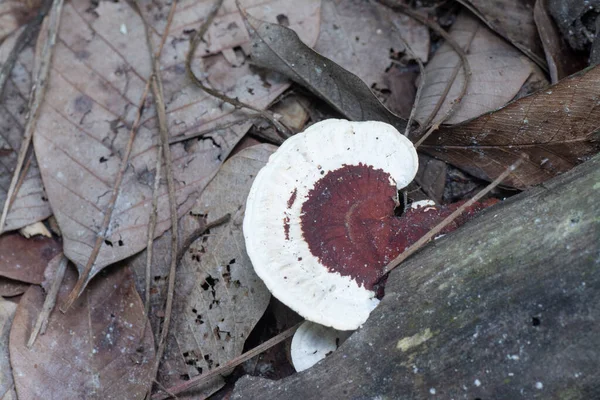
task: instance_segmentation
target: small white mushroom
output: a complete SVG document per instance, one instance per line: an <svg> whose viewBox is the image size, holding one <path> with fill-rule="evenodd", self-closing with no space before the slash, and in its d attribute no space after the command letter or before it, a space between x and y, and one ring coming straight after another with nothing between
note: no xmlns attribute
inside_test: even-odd
<svg viewBox="0 0 600 400"><path fill-rule="evenodd" d="M341 331L308 321L305 321L298 329L294 335L291 345L291 357L294 368L299 372L309 368L336 350L354 331Z"/></svg>
<svg viewBox="0 0 600 400"><path fill-rule="evenodd" d="M399 232L401 222L393 213L398 204L397 191L410 183L418 170L417 153L410 141L389 124L378 122L351 122L343 120L325 120L286 140L270 158L266 166L258 173L248 196L243 227L247 251L256 272L274 296L308 320L341 330L354 330L364 323L378 303L373 286L382 277L382 269L407 246Z"/></svg>
<svg viewBox="0 0 600 400"><path fill-rule="evenodd" d="M436 204L433 200L432 200L426 199L428 200L421 200L410 203L410 207L413 209L426 208L424 209L431 208L435 208Z"/></svg>

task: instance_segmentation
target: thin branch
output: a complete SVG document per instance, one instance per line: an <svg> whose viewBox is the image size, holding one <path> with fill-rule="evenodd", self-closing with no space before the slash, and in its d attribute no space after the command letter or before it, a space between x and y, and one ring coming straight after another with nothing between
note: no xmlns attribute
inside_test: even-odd
<svg viewBox="0 0 600 400"><path fill-rule="evenodd" d="M464 78L460 92L457 98L453 100L452 105L443 117L434 124L435 129L429 131L424 135L420 139L415 146L416 148L436 129L455 112L462 99L466 93L468 87L468 83L472 74L471 68L466 55L461 47L439 24L427 17L415 11L406 5L394 0L377 0L382 4L394 10L397 10L405 14L427 26L441 36L452 48L458 56L461 62L461 66L464 71ZM441 108L458 74L460 68L456 68L445 89L432 112L427 119L422 125L423 128L428 127Z"/></svg>
<svg viewBox="0 0 600 400"><path fill-rule="evenodd" d="M219 218L196 229L188 235L177 254L176 263L179 264L187 251L192 244L194 242L203 235L209 230L215 227L223 224L229 222L230 218L230 214L226 214Z"/></svg>
<svg viewBox="0 0 600 400"><path fill-rule="evenodd" d="M236 98L232 98L221 93L203 84L201 80L197 76L192 69L191 64L195 54L198 44L200 43L222 4L224 0L216 0L213 7L205 20L190 41L190 48L186 58L185 64L187 73L189 77L197 86L210 95L217 98L222 101L232 105L237 109L245 108L254 111L270 122L275 128L287 137L292 135L289 129L275 118L269 111L259 109L253 106L243 102ZM243 18L245 14L240 10Z"/></svg>
<svg viewBox="0 0 600 400"><path fill-rule="evenodd" d="M50 69L61 17L64 0L54 0L48 18L48 32L40 58L39 67L32 86L26 125L23 138L19 152L16 165L7 194L5 203L0 218L0 233L3 232L9 210L13 200L13 196L16 196L16 187L21 175L23 168L23 164L31 142L33 134L36 128L39 113L46 91Z"/></svg>
<svg viewBox="0 0 600 400"><path fill-rule="evenodd" d="M234 126L249 122L253 122L262 117L263 116L259 114L255 114L244 118L239 119L216 126L216 127L208 129L188 135L181 135L170 138L169 143L171 145L189 140L191 139L204 137L209 134L230 128Z"/></svg>
<svg viewBox="0 0 600 400"><path fill-rule="evenodd" d="M468 201L462 205L445 219L403 252L388 264L383 271L383 277L385 275L397 267L405 260L420 249L443 230L443 229L450 224L466 210L497 186L505 179L516 169L519 167L524 160L524 156L510 166L492 182Z"/></svg>
<svg viewBox="0 0 600 400"><path fill-rule="evenodd" d="M410 45L402 36L398 30L399 29L392 28L392 30L395 34L398 39L403 43L405 50L417 63L419 67L421 79L419 84L407 123L405 129L404 136L408 137L410 128L412 124L425 82L425 68L420 58L415 54ZM375 4L375 0L370 0L370 2L373 6Z"/></svg>
<svg viewBox="0 0 600 400"><path fill-rule="evenodd" d="M6 60L0 69L0 102L3 98L4 88L9 77L20 54L33 38L38 34L39 28L50 7L52 0L44 1L44 2L35 18L30 21L16 40L15 44Z"/></svg>
<svg viewBox="0 0 600 400"><path fill-rule="evenodd" d="M77 282L64 303L60 308L62 312L66 312L80 295L88 281L93 266L96 260L103 242L105 240L116 202L124 176L129 164L128 160L131 154L135 137L139 127L144 109L144 103L149 90L150 81L148 81L144 90L134 123L131 128L128 141L118 174L112 189L111 197L105 211L104 217L101 228L96 237L95 243L86 265L81 273Z"/></svg>
<svg viewBox="0 0 600 400"><path fill-rule="evenodd" d="M181 384L172 387L168 389L171 394L178 394L194 387L201 386L209 382L213 379L219 376L223 376L231 372L235 367L252 358L290 337L291 337L302 323L302 321L296 325L279 334L249 351L231 360L222 366L216 368L204 374L195 377ZM169 395L163 394L162 393L153 395L151 400L161 400L169 398Z"/></svg>
<svg viewBox="0 0 600 400"><path fill-rule="evenodd" d="M146 269L145 267L145 300L144 304L145 316L149 319L151 295L150 294L150 289L152 270L152 266L153 248L155 232L158 215L158 191L159 191L164 150L164 142L161 135L161 140L158 141L155 171L155 178L154 182L152 203L147 232ZM174 16L175 6L175 2L171 8L167 19L167 23L159 45L157 53L153 55L153 60L159 60ZM147 22L144 18L138 3L134 3L138 9L138 12L144 24L147 28ZM149 35L147 37L150 52L152 52ZM145 334L146 324L142 336ZM159 116L159 124L160 122L160 114Z"/></svg>
<svg viewBox="0 0 600 400"><path fill-rule="evenodd" d="M145 290L144 309L145 315L149 320L150 312L150 306L151 298L150 291L152 271L152 266L153 248L155 231L158 213L157 209L158 203L158 192L160 185L163 147L162 149L162 141L159 141L157 152L157 157L155 169L155 177L153 189L153 195L147 234L146 258L145 279ZM145 330L141 336L141 337L142 339L145 334ZM147 324L144 324L144 331L145 329Z"/></svg>
<svg viewBox="0 0 600 400"><path fill-rule="evenodd" d="M68 260L63 253L49 291L46 296L45 300L29 339L26 345L30 350L39 334L44 334L48 323L49 317L55 306L58 296L59 290L67 268Z"/></svg>
<svg viewBox="0 0 600 400"><path fill-rule="evenodd" d="M159 124L159 133L163 157L167 182L169 207L171 222L171 258L164 320L151 376L156 376L165 348L171 318L176 274L176 257L178 246L178 222L177 203L175 195L175 186L171 150L169 144L168 126L162 81L160 70L160 51L168 34L169 30L177 4L177 0L173 0L167 22L158 52L154 54L150 30L137 1L134 2L143 21L147 44L150 52L153 72L150 81L154 96L155 106ZM152 388L151 383L148 392L148 396ZM161 158L159 153L156 158Z"/></svg>
<svg viewBox="0 0 600 400"><path fill-rule="evenodd" d="M61 312L66 312L84 289L103 242L105 239L108 228L124 176L129 164L128 161L132 150L135 137L140 124L142 115L144 110L144 105L153 79L149 79L146 85L140 101L135 121L131 128L129 138L121 165L113 187L111 197L105 212L100 233L97 235L95 243L87 263L72 291L65 302L61 307ZM164 36L160 45L159 51L162 51L165 41ZM140 11L140 16L143 21L143 15Z"/></svg>

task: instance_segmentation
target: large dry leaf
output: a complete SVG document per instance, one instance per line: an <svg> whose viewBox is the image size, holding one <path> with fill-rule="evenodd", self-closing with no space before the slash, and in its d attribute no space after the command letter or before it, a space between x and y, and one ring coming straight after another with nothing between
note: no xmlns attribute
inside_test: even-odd
<svg viewBox="0 0 600 400"><path fill-rule="evenodd" d="M158 131L154 102L148 97L144 102L143 95L151 69L142 19L127 2L116 2L86 0L65 4L49 87L34 140L35 147L47 192L63 236L65 254L81 269L87 262L99 234L104 239L90 277L107 265L138 252L145 247L155 172ZM169 134L173 136L189 134L242 117L244 113L209 96L190 82L185 72L184 62L191 34L207 16L214 1L190 1L178 2L160 61ZM178 211L181 216L187 211L249 125L243 125L221 131L211 136L171 145ZM205 58L197 57L195 68L201 67L210 85L226 94L259 107L265 107L287 87L286 83L252 72L247 64L234 68L223 54L216 54ZM223 51L231 56L234 48L247 42L248 35L242 35L243 24L232 0L226 2L205 38L208 47L197 52L203 56ZM143 114L107 231L103 231L103 220L108 209L117 176L122 164L131 128L141 105ZM172 2L148 1L141 4L145 19L149 22L155 51L165 26ZM318 30L319 1L313 0L289 17L293 26L302 26L308 42L317 40L313 31ZM160 180L156 237L171 227L165 179ZM261 14L276 13L294 3L281 0L258 4L252 9Z"/></svg>
<svg viewBox="0 0 600 400"><path fill-rule="evenodd" d="M565 172L599 151L600 145L598 134L600 127L600 67L595 67L565 79L553 86L514 102L499 110L462 124L441 129L428 138L420 148L434 156L467 171L475 176L488 180L495 178L525 153L530 158L513 172L504 183L521 189L538 184L556 175Z"/></svg>
<svg viewBox="0 0 600 400"><path fill-rule="evenodd" d="M278 24L271 23L257 19L250 9L248 13L246 23L250 28L252 40L251 62L256 65L282 74L310 90L329 104L337 111L350 120L377 120L390 123L400 130L404 130L406 121L389 111L374 95L366 84L358 77L327 58L314 51L303 42L294 31Z"/></svg>
<svg viewBox="0 0 600 400"><path fill-rule="evenodd" d="M61 243L57 239L38 236L27 239L19 234L14 233L11 233L0 236L0 276L24 282L39 284L44 280L44 271L49 261L62 251Z"/></svg>
<svg viewBox="0 0 600 400"><path fill-rule="evenodd" d="M7 196L7 192L15 169L24 131L32 81L31 76L34 63L34 52L32 46L27 46L19 55L8 79L7 80L3 95L0 99L0 211L4 206ZM45 194L35 156L32 156L31 164L7 216L6 223L4 227L5 231L14 230L44 219L52 213ZM20 29L4 41L0 46L0 65L5 62L19 37Z"/></svg>
<svg viewBox="0 0 600 400"><path fill-rule="evenodd" d="M7 400L17 400L10 362L9 353L9 336L13 318L17 309L17 304L7 300L0 298L0 399Z"/></svg>
<svg viewBox="0 0 600 400"><path fill-rule="evenodd" d="M446 122L452 124L464 121L501 107L514 98L529 77L537 68L527 57L486 27L477 19L463 11L457 18L449 33L466 53L472 73L468 81L467 91L456 110ZM449 84L453 85L443 100L443 104L433 120L435 122L441 119L455 102L461 91L465 77L460 58L450 45L444 43L437 51L426 68L425 82L415 118L421 123L429 118Z"/></svg>
<svg viewBox="0 0 600 400"><path fill-rule="evenodd" d="M322 7L322 20L321 29L318 40L314 47L315 51L341 66L357 76L371 88L384 89L390 89L384 80L384 73L392 65L393 57L406 50L400 36L407 41L415 55L425 62L428 58L430 42L428 28L407 16L397 13L390 13L388 8L374 2L367 2L359 0L324 0Z"/></svg>
<svg viewBox="0 0 600 400"><path fill-rule="evenodd" d="M541 67L546 68L544 53L536 28L533 16L533 9L535 0L498 0L493 2L486 0L459 0L459 2L475 13L478 17L492 29L500 35L509 41Z"/></svg>
<svg viewBox="0 0 600 400"><path fill-rule="evenodd" d="M39 286L31 286L20 301L10 334L10 354L18 396L22 399L60 398L65 399L143 399L153 378L151 374L154 357L154 343L149 325L144 315L142 302L134 287L131 271L127 268L116 268L104 273L92 282L68 313L64 314L56 310L51 314L45 335L39 335L31 350L25 346L44 301L44 293ZM75 268L69 267L58 296L59 303L65 300L77 280Z"/></svg>
<svg viewBox="0 0 600 400"><path fill-rule="evenodd" d="M245 149L226 162L198 200L192 212L203 216L209 221L217 219L226 214L231 214L230 222L211 229L210 233L196 240L185 255L178 269L173 322L169 343L161 376L163 385L170 386L183 377L187 379L224 364L241 354L246 340L268 305L271 296L267 288L256 274L246 253L242 227L246 199L252 183L257 173L265 164L275 148L270 145L259 145Z"/></svg>

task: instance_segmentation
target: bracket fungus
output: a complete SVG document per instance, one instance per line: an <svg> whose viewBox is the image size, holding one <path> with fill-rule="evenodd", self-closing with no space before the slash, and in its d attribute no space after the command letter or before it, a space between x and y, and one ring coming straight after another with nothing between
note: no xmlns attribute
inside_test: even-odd
<svg viewBox="0 0 600 400"><path fill-rule="evenodd" d="M308 369L321 360L325 358L339 347L353 332L351 331L339 331L333 328L323 326L309 321L305 321L300 326L294 335L291 344L290 354L294 368L298 372Z"/></svg>
<svg viewBox="0 0 600 400"><path fill-rule="evenodd" d="M381 278L383 268L408 246L402 235L402 221L394 215L398 203L398 192L412 181L418 169L418 157L413 144L392 126L382 122L353 122L342 120L327 120L316 124L285 141L258 173L248 196L243 226L247 251L256 272L274 296L308 320L340 330L354 330L364 323L378 303L373 285Z"/></svg>

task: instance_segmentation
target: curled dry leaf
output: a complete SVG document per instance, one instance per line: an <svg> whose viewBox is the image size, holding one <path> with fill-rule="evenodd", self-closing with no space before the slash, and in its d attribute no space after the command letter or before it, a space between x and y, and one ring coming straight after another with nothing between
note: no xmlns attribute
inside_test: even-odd
<svg viewBox="0 0 600 400"><path fill-rule="evenodd" d="M177 274L172 332L166 354L164 367L161 371L161 383L166 387L172 386L183 377L189 378L223 365L242 353L245 342L253 328L263 314L269 303L270 293L255 272L246 253L242 227L246 199L252 183L257 173L265 164L275 148L270 145L258 145L243 150L226 162L198 200L191 212L203 215L209 222L228 214L232 215L228 223L209 229L210 233L198 238L185 254Z"/></svg>
<svg viewBox="0 0 600 400"><path fill-rule="evenodd" d="M252 14L251 10L247 10L246 23L250 30L252 42L251 62L256 65L282 74L310 90L347 118L354 121L376 120L386 122L403 131L406 125L406 121L389 111L377 98L360 78L334 62L316 52L304 43L293 30L281 25L259 20Z"/></svg>
<svg viewBox="0 0 600 400"><path fill-rule="evenodd" d="M458 123L496 109L512 100L532 73L542 74L540 70L525 56L504 40L496 35L478 20L464 11L457 18L449 33L466 53L473 74L469 77L467 90L453 114L444 122L451 124ZM452 85L433 121L436 122L443 118L459 97L465 77L460 58L450 45L444 43L436 52L426 69L425 83L415 117L421 124L434 112L439 101L443 97L448 85Z"/></svg>
<svg viewBox="0 0 600 400"><path fill-rule="evenodd" d="M458 1L466 7L476 15L493 30L506 39L530 58L539 66L545 70L546 66L543 48L538 35L533 15L533 11L535 0L500 0L492 2L484 0L460 0Z"/></svg>
<svg viewBox="0 0 600 400"><path fill-rule="evenodd" d="M154 354L154 343L151 331L143 312L143 305L135 289L131 272L128 268L116 268L107 272L90 284L67 314L55 311L51 314L46 333L38 337L31 350L26 345L30 333L44 302L43 290L37 286L31 286L20 301L10 334L10 354L18 396L25 399L42 398L92 398L103 399L114 398L143 399L152 379L151 373ZM71 267L67 271L59 295L58 302L64 301L75 283L77 276L75 269Z"/></svg>
<svg viewBox="0 0 600 400"><path fill-rule="evenodd" d="M391 88L384 78L384 73L392 64L395 58L405 50L401 37L407 41L415 55L425 62L428 58L430 38L427 27L400 13L392 13L385 7L374 2L370 2L351 0L323 0L321 16L323 20L318 40L314 47L315 51L341 66L357 76L371 88L381 90Z"/></svg>
<svg viewBox="0 0 600 400"><path fill-rule="evenodd" d="M32 45L26 47L19 55L7 81L0 103L0 211L7 199L7 193L17 161L25 126L31 87L32 83L31 76L34 64L34 51ZM31 155L31 164L7 216L6 223L3 230L8 231L17 229L46 218L52 213L44 191L40 174L35 156ZM0 46L0 65L6 61L20 34L21 29L6 39ZM0 27L2 27L2 17L0 11Z"/></svg>
<svg viewBox="0 0 600 400"><path fill-rule="evenodd" d="M10 362L9 353L9 335L13 319L17 308L17 304L7 300L0 298L0 399L7 400L16 400L17 398L16 393L14 388L14 384Z"/></svg>
<svg viewBox="0 0 600 400"><path fill-rule="evenodd" d="M63 235L65 255L74 261L80 271L88 261L99 235L103 241L90 275L80 279L88 280L105 266L138 252L145 247L155 171L158 134L158 126L153 100L143 97L151 71L150 59L142 20L128 2L99 2L87 0L65 4L48 90L34 139L35 148L50 202ZM190 37L207 15L214 1L203 1L177 4L160 61L169 134L173 136L190 134L242 117L244 113L207 95L187 78L184 63ZM287 87L286 83L251 72L247 63L234 69L223 54L247 42L248 35L242 35L243 24L232 1L227 1L212 25L205 39L208 47L196 53L206 55L195 60L195 68L201 67L213 88L260 108L265 107ZM247 128L247 126L236 126L202 138L171 145L178 211L181 216L190 209L194 201ZM167 16L173 3L157 1L142 5L143 16L148 23L156 51L167 22ZM160 235L170 227L166 182L162 178L158 196L158 215L155 236ZM290 24L303 25L305 33L318 30L318 2L313 2L314 7L289 16ZM255 9L268 13L291 7L292 1L274 1L257 5ZM142 115L129 158L125 160L127 145L140 108ZM114 187L123 163L127 163L121 187ZM112 211L108 227L102 225L108 210ZM116 202L111 205L114 190L118 192ZM230 31L236 40L228 41ZM308 36L309 43L316 38Z"/></svg>
<svg viewBox="0 0 600 400"><path fill-rule="evenodd" d="M28 288L30 284L15 280L10 279L8 278L0 277L0 296L5 297L11 297L20 295L24 293Z"/></svg>
<svg viewBox="0 0 600 400"><path fill-rule="evenodd" d="M599 151L598 131L600 127L600 106L598 93L600 93L600 67L593 67L563 80L557 84L511 103L501 109L456 126L442 128L429 137L419 149L452 164L482 179L493 180L525 153L529 158L502 183L521 189L538 184L554 176L567 171Z"/></svg>
<svg viewBox="0 0 600 400"><path fill-rule="evenodd" d="M49 261L62 251L61 243L57 239L38 236L27 239L16 233L10 233L0 236L0 276L24 282L39 284L44 280L44 271Z"/></svg>

